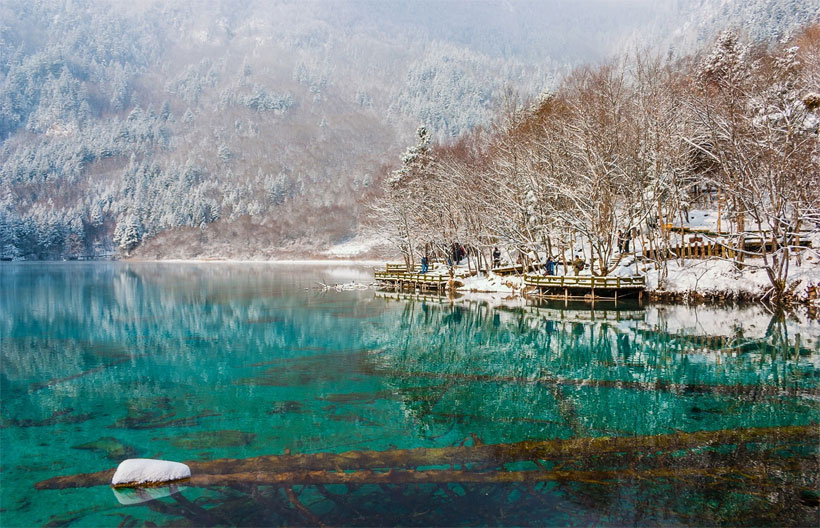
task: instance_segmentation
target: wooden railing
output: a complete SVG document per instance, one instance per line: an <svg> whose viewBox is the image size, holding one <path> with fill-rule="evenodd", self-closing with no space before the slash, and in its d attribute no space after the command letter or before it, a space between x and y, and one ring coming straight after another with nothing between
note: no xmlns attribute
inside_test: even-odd
<svg viewBox="0 0 820 528"><path fill-rule="evenodd" d="M656 260L660 258L674 258L705 259L716 257L732 259L736 257L740 249L736 242L718 242L708 240L704 241L700 236L682 244L665 249L644 249L642 253L645 258ZM771 239L752 234L746 237L743 243L743 251L761 254L764 243L768 251L771 251ZM812 247L812 242L805 236L794 236L793 246Z"/></svg>
<svg viewBox="0 0 820 528"><path fill-rule="evenodd" d="M644 258L655 260L662 258L674 258L705 259L713 257L732 258L736 257L736 249L723 244L712 242L707 243L690 243L665 249L644 249L643 254Z"/></svg>
<svg viewBox="0 0 820 528"><path fill-rule="evenodd" d="M428 273L424 274L416 272L389 271L379 272L374 272L374 278L378 281L396 282L413 283L432 284L436 285L441 284L447 284L449 280L449 276L437 274L432 274Z"/></svg>
<svg viewBox="0 0 820 528"><path fill-rule="evenodd" d="M525 269L525 264L506 265L492 268L492 272L501 275L519 274L523 272L530 271L536 271L544 268L547 265L544 263L538 263L534 262L530 264L528 269Z"/></svg>
<svg viewBox="0 0 820 528"><path fill-rule="evenodd" d="M600 288L607 289L638 288L645 288L646 284L646 280L644 276L630 277L616 277L606 276L602 277L588 276L557 276L525 275L524 280L525 284L531 286L558 288Z"/></svg>
<svg viewBox="0 0 820 528"><path fill-rule="evenodd" d="M385 272L408 272L406 264L402 263L387 263L385 266ZM430 262L429 267L430 270L437 269L441 267L444 263L436 262ZM415 269L412 273L414 273L422 267L418 264Z"/></svg>

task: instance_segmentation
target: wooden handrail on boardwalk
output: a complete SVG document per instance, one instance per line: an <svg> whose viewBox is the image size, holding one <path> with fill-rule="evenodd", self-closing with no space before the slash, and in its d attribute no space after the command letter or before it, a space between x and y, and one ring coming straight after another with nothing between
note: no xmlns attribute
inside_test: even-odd
<svg viewBox="0 0 820 528"><path fill-rule="evenodd" d="M508 265L496 267L493 267L491 271L498 275L504 275L519 274L523 272L540 270L546 267L546 263L532 263L527 267L523 264Z"/></svg>
<svg viewBox="0 0 820 528"><path fill-rule="evenodd" d="M525 275L524 280L525 285L537 289L539 295L569 299L570 297L577 298L590 296L594 302L596 297L601 298L601 292L612 294L612 298L617 301L620 291L625 295L637 293L639 302L642 302L643 292L646 286L646 280L644 276L630 277L605 276L601 277L589 276L555 276Z"/></svg>
<svg viewBox="0 0 820 528"><path fill-rule="evenodd" d="M383 272L375 272L373 277L377 280L392 282L400 281L401 282L409 282L429 284L446 284L449 280L449 276L443 275L436 275L429 273L424 274L417 272L402 272L387 271Z"/></svg>
<svg viewBox="0 0 820 528"><path fill-rule="evenodd" d="M739 249L733 242L705 241L701 240L687 242L665 249L644 249L642 253L644 258L657 260L659 258L672 258L705 259L715 257L732 259L736 257ZM764 243L768 251L772 250L771 240L755 235L745 237L744 244L744 251L759 253ZM793 245L805 248L812 248L812 241L806 237L796 237Z"/></svg>
<svg viewBox="0 0 820 528"><path fill-rule="evenodd" d="M579 288L590 289L594 288L607 289L631 289L635 288L642 289L646 287L646 280L644 276L630 277L616 277L606 276L602 277L588 276L557 276L525 275L524 280L526 285L531 286L557 288Z"/></svg>
<svg viewBox="0 0 820 528"><path fill-rule="evenodd" d="M408 272L406 264L400 263L385 263L385 272L399 273L403 273ZM431 261L429 267L430 271L438 269L445 264L439 262ZM411 273L418 273L420 269L420 266L417 266L414 271L409 272Z"/></svg>
<svg viewBox="0 0 820 528"><path fill-rule="evenodd" d="M660 258L676 258L680 257L692 259L708 259L713 257L728 258L735 258L737 251L732 247L718 242L694 243L689 243L677 246L670 247L666 249L645 249L642 253L644 258L648 259L657 260Z"/></svg>
<svg viewBox="0 0 820 528"><path fill-rule="evenodd" d="M374 272L374 276L375 280L398 290L408 288L424 290L434 290L440 294L443 294L451 284L451 279L449 275L445 275L430 272L426 273L388 270L389 271L378 271ZM462 284L453 282L453 286Z"/></svg>

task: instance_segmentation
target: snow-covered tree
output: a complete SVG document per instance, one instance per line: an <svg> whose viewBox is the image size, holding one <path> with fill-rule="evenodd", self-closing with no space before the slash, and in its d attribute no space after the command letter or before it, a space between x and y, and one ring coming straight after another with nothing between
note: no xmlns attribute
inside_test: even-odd
<svg viewBox="0 0 820 528"><path fill-rule="evenodd" d="M128 214L122 221L117 223L114 234L114 241L121 250L128 254L139 245L142 239L142 232L143 230L141 222L132 214Z"/></svg>

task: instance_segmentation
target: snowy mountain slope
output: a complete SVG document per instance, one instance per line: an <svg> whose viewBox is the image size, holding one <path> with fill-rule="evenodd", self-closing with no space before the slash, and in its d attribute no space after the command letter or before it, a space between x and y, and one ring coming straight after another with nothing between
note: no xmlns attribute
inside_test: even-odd
<svg viewBox="0 0 820 528"><path fill-rule="evenodd" d="M775 2L604 0L540 0L504 2L302 1L197 2L144 0L124 4L113 0L50 1L1 0L0 15L0 258L41 258L137 251L149 256L272 255L281 247L300 252L354 236L374 184L397 157L419 123L424 123L442 140L490 122L509 87L532 96L577 64L599 60L638 43L692 50L726 25L746 26L770 39L817 15L820 0Z"/></svg>

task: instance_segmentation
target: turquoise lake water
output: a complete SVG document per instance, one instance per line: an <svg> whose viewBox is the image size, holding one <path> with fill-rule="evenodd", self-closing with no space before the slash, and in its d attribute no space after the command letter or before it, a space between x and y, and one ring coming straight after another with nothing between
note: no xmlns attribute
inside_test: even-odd
<svg viewBox="0 0 820 528"><path fill-rule="evenodd" d="M0 268L0 522L1 526L441 525L819 525L820 519L818 424L820 420L820 325L799 316L774 317L761 307L730 308L618 305L563 305L489 296L448 300L366 290L319 292L315 283L371 282L373 273L366 267L247 264L66 263L1 263ZM134 504L135 494L117 496L108 485L36 490L34 484L55 477L113 469L122 459L138 457L205 462L285 454L344 453L352 450L378 471L325 467L323 471L362 479L350 484L308 482L298 467L291 483L241 482L206 486L192 484L171 495ZM573 441L571 451L557 456L505 458L523 440L553 446L555 440ZM602 452L582 439L626 436L624 448ZM407 456L396 449L429 448L425 465L406 468ZM507 446L477 463L470 453L490 443ZM722 432L683 446L687 432ZM438 460L444 447L454 447L454 458ZM389 480L379 480L395 465Z"/></svg>

